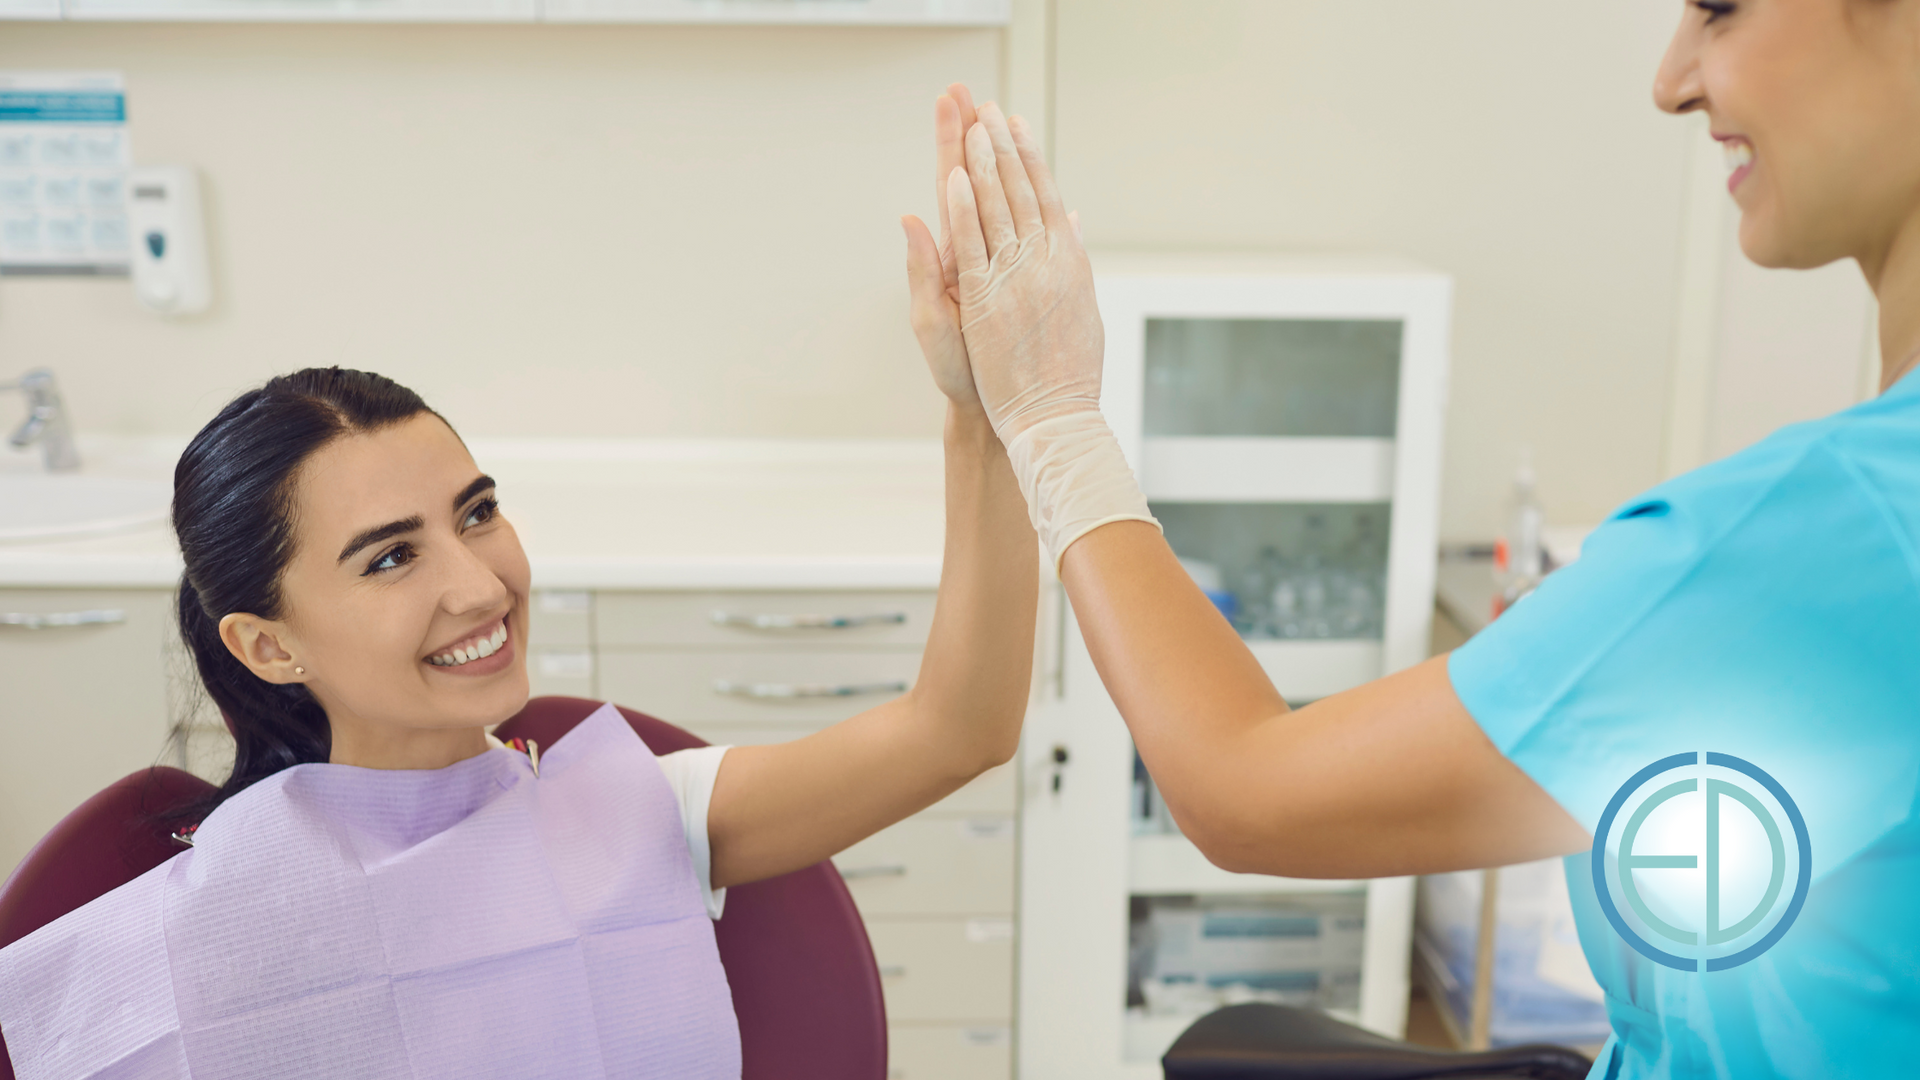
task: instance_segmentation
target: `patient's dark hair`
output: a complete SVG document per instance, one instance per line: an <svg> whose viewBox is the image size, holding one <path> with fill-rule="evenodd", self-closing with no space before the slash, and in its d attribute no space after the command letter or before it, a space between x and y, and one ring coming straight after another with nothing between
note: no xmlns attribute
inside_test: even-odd
<svg viewBox="0 0 1920 1080"><path fill-rule="evenodd" d="M325 711L304 685L276 685L258 678L227 649L217 628L222 617L239 611L274 620L286 614L280 579L295 551L295 486L302 464L337 437L379 431L431 410L416 393L380 375L335 367L308 369L277 377L233 400L195 436L176 465L171 519L185 562L177 603L179 628L208 694L224 715L237 743L233 771L217 793L193 810L197 818L255 782L290 766L329 760L331 733Z"/></svg>

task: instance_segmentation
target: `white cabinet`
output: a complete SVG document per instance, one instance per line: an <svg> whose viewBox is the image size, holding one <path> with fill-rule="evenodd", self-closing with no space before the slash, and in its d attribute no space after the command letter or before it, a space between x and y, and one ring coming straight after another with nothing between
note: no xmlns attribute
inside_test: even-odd
<svg viewBox="0 0 1920 1080"><path fill-rule="evenodd" d="M174 716L169 715L168 664L178 653L169 647L175 635L171 593L162 590L0 589L0 878L6 877L33 845L67 813L108 784L160 760Z"/></svg>
<svg viewBox="0 0 1920 1080"><path fill-rule="evenodd" d="M876 25L967 27L1006 25L1012 0L0 0L0 18L65 18L79 20L143 21L318 22L471 22L670 23Z"/></svg>
<svg viewBox="0 0 1920 1080"><path fill-rule="evenodd" d="M62 13L60 0L0 0L0 20L50 20L59 19Z"/></svg>
<svg viewBox="0 0 1920 1080"><path fill-rule="evenodd" d="M76 20L144 21L217 21L270 22L274 21L533 22L539 16L539 0L64 0L64 17Z"/></svg>
<svg viewBox="0 0 1920 1080"><path fill-rule="evenodd" d="M730 23L989 26L1007 23L1011 0L543 0L543 18L555 22L655 22L678 23L711 22Z"/></svg>
<svg viewBox="0 0 1920 1080"><path fill-rule="evenodd" d="M1176 553L1193 564L1283 694L1296 705L1352 687L1425 659L1433 595L1438 482L1449 330L1450 283L1442 276L1397 263L1095 257L1108 348L1102 405ZM1019 1042L1022 1077L1158 1077L1165 1047L1209 1004L1210 992L1317 1004L1386 1035L1402 1033L1407 1003L1413 892L1411 879L1322 882L1225 873L1151 811L1156 796L1070 618L1064 628L1057 698L1030 716L1023 758L1019 1029L1046 1035ZM1246 970L1218 977L1190 954L1175 975L1164 948L1174 928L1215 925L1261 940L1245 944Z"/></svg>

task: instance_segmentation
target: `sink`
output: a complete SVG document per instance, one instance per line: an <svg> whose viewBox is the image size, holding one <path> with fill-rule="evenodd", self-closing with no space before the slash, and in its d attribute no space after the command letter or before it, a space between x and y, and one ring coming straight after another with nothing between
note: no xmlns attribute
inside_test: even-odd
<svg viewBox="0 0 1920 1080"><path fill-rule="evenodd" d="M26 543L81 538L154 526L167 520L172 493L172 484L157 479L90 474L0 473L0 543Z"/></svg>

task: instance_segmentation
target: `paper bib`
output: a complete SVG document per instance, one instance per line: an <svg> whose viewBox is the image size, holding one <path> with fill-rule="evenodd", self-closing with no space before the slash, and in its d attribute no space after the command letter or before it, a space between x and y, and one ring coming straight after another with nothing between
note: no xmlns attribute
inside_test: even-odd
<svg viewBox="0 0 1920 1080"><path fill-rule="evenodd" d="M328 764L298 765L262 781L222 805L202 824L193 849L0 951L0 1026L20 1080L339 1077L366 1078L739 1078L740 1050L731 997L691 863L675 798L652 754L613 707L605 705L541 755L538 779L523 755L500 748L436 771L383 771Z"/></svg>

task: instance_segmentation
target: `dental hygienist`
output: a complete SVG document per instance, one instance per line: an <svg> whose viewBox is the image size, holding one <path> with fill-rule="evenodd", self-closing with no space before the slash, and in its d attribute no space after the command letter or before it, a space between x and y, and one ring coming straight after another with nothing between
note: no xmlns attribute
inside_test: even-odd
<svg viewBox="0 0 1920 1080"><path fill-rule="evenodd" d="M1884 388L1877 398L1823 420L1788 427L1756 446L1633 498L1591 536L1580 559L1459 651L1291 712L1250 652L1189 579L1164 541L1097 407L1104 343L1089 263L1029 129L955 90L937 106L937 138L946 163L943 250L919 221L906 221L917 308L942 313L921 332L963 335L972 375L1054 558L1097 667L1182 830L1224 868L1298 877L1365 877L1461 870L1564 855L1584 950L1606 996L1613 1031L1595 1078L1911 1077L1920 1036L1920 829L1913 815L1920 768L1920 379L1905 377L1920 355L1920 0L1703 0L1689 4L1654 86L1659 107L1673 114L1705 111L1729 156L1745 254L1764 267L1810 268L1853 258L1880 298ZM1759 845L1762 927L1741 917L1751 898L1718 914L1716 829L1742 816ZM1663 800L1691 792L1710 832L1631 836ZM1706 919L1687 931L1654 894L1705 866Z"/></svg>

